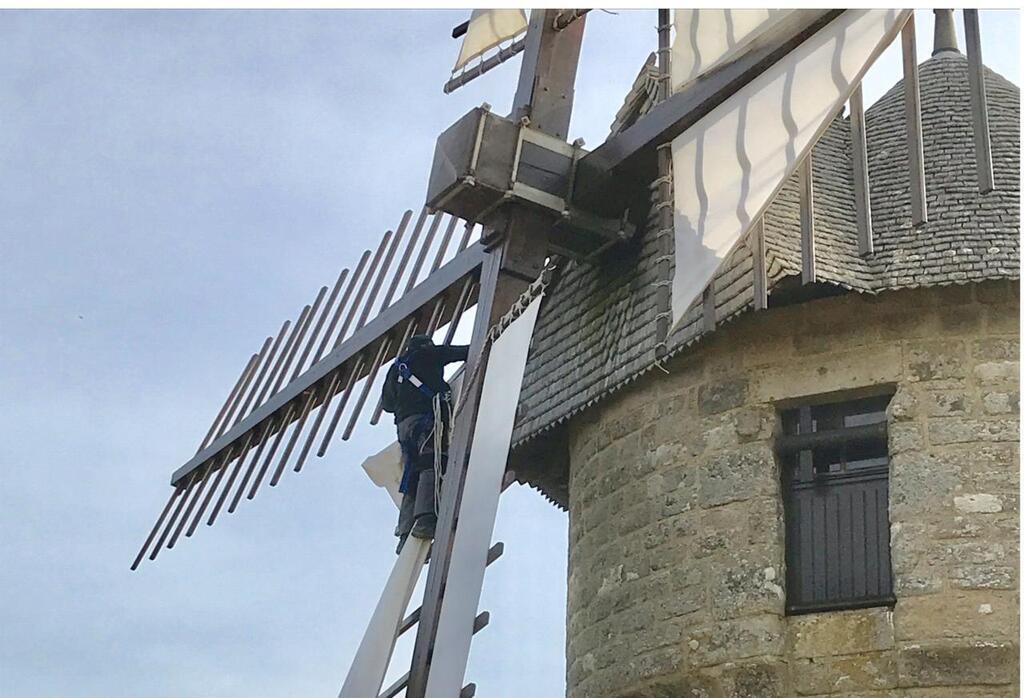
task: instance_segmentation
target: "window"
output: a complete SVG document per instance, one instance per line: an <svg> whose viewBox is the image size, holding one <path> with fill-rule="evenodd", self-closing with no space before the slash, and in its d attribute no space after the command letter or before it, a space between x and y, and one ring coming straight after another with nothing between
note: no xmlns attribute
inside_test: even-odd
<svg viewBox="0 0 1024 698"><path fill-rule="evenodd" d="M840 402L802 406L782 411L782 434L777 438L776 448L782 469L786 527L787 613L793 614L894 604L889 544L887 423L885 411L892 394Z"/></svg>

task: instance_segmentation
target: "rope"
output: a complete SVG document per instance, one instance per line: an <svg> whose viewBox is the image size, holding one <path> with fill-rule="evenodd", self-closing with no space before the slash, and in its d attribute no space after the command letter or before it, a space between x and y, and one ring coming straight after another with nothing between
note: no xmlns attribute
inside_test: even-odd
<svg viewBox="0 0 1024 698"><path fill-rule="evenodd" d="M510 310L497 321L487 332L481 352L482 359L490 346L526 309L534 300L542 295L550 284L554 272L558 266L556 262L551 262L542 271L538 278L528 286L512 306ZM452 415L453 420L458 416L465 402L461 397L469 394L469 390L475 386L480 377L484 362L480 360L474 366L473 371L463 383L460 398L456 400Z"/></svg>
<svg viewBox="0 0 1024 698"><path fill-rule="evenodd" d="M432 400L432 404L434 419L434 434L433 439L434 461L434 508L435 514L440 513L441 489L442 479L444 472L444 440L446 436L445 431L444 406L445 398L442 393L436 393Z"/></svg>

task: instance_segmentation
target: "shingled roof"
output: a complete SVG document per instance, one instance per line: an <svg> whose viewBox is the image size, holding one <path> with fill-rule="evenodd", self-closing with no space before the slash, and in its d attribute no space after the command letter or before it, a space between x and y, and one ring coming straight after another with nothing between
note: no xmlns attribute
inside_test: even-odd
<svg viewBox="0 0 1024 698"><path fill-rule="evenodd" d="M812 150L815 250L818 283L868 294L904 288L1019 278L1020 89L990 69L985 74L996 190L986 195L979 194L976 176L966 57L955 51L942 51L920 65L920 88L929 222L915 229L911 222L908 158L902 81L865 111L875 253L865 258L858 254L849 118L838 116ZM655 367L654 226L649 224L634 240L597 265L569 264L548 292L538 322L526 370L513 440L513 458L519 475L562 507L567 503L565 443L554 436L569 419ZM794 177L786 183L764 215L765 256L769 291L801 271L798 181ZM753 259L748 245L739 245L713 280L717 323L725 322L753 307ZM705 334L698 303L668 341L669 355L683 352ZM639 91L647 89L646 65L626 100L626 106L646 103Z"/></svg>

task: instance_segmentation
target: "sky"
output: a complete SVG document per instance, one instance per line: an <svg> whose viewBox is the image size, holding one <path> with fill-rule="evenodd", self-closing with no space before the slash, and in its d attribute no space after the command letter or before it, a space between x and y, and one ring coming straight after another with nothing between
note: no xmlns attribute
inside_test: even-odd
<svg viewBox="0 0 1024 698"><path fill-rule="evenodd" d="M448 97L440 91L459 48L449 31L468 16L468 10L439 11L0 12L0 391L9 405L0 424L0 469L0 693L15 696L335 696L393 561L394 505L361 473L360 462L393 440L392 426L363 427L278 485L132 574L128 566L169 493L169 473L190 458L243 364L262 342L402 217L422 204L436 134L483 101L507 114L518 71L518 58ZM515 486L503 498L494 539L506 542L506 554L487 574L481 608L491 611L491 625L475 638L467 678L492 697L564 694L564 636L567 517L529 489ZM654 9L589 14L569 136L598 146L656 39ZM981 16L985 63L1019 85L1019 17L1015 11L984 11ZM894 48L881 57L864 85L868 104L900 78L899 52ZM931 54L932 12L918 11L919 60Z"/></svg>

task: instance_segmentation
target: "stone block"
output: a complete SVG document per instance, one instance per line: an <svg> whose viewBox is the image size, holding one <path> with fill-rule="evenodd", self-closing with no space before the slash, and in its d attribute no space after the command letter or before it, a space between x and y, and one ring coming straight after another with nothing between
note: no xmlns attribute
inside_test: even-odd
<svg viewBox="0 0 1024 698"><path fill-rule="evenodd" d="M789 670L786 665L771 658L760 658L756 660L735 664L730 663L722 666L719 681L721 695L731 698L787 698L793 694L790 688Z"/></svg>
<svg viewBox="0 0 1024 698"><path fill-rule="evenodd" d="M746 401L748 389L748 382L746 378L734 378L720 381L706 383L700 386L698 392L698 409L700 414L705 415L717 414L743 405Z"/></svg>
<svg viewBox="0 0 1024 698"><path fill-rule="evenodd" d="M954 587L966 589L1012 590L1018 587L1018 568L994 564L988 565L966 565L952 568L949 573L950 582Z"/></svg>
<svg viewBox="0 0 1024 698"><path fill-rule="evenodd" d="M751 385L751 400L766 403L890 383L897 383L902 375L902 351L899 345L892 343L881 343L867 349L802 357L799 362L785 366L786 371L776 368L759 371Z"/></svg>
<svg viewBox="0 0 1024 698"><path fill-rule="evenodd" d="M984 386L1007 384L1019 385L1019 361L991 361L974 365L973 374L980 384Z"/></svg>
<svg viewBox="0 0 1024 698"><path fill-rule="evenodd" d="M972 305L964 305L960 306L940 306L939 319L941 331L945 334L956 335L975 333L981 330L983 322L982 314Z"/></svg>
<svg viewBox="0 0 1024 698"><path fill-rule="evenodd" d="M1003 511L1003 501L998 495L987 493L973 493L953 497L954 508L959 512L967 514L974 513L997 513Z"/></svg>
<svg viewBox="0 0 1024 698"><path fill-rule="evenodd" d="M901 309L889 309L879 318L878 327L880 335L883 340L901 340L909 338L919 338L933 336L937 330L937 320L934 314L927 312L923 312L900 308Z"/></svg>
<svg viewBox="0 0 1024 698"><path fill-rule="evenodd" d="M908 388L905 383L899 385L887 408L887 413L891 421L900 422L911 420L916 418L918 414L918 399L916 393Z"/></svg>
<svg viewBox="0 0 1024 698"><path fill-rule="evenodd" d="M970 401L966 391L953 389L955 390L931 391L923 391L922 397L924 415L941 417L963 415L970 410Z"/></svg>
<svg viewBox="0 0 1024 698"><path fill-rule="evenodd" d="M752 657L770 655L781 655L784 650L784 637L785 633L783 619L775 615L765 615L732 620L722 621L698 628L689 633L688 641L690 665L697 667L710 666Z"/></svg>
<svg viewBox="0 0 1024 698"><path fill-rule="evenodd" d="M767 439L771 437L776 418L775 411L771 406L761 405L743 408L737 411L735 418L735 428L740 442L744 443L755 440Z"/></svg>
<svg viewBox="0 0 1024 698"><path fill-rule="evenodd" d="M696 536L696 556L701 558L733 550L746 550L754 548L774 549L781 558L783 553L784 537L782 501L773 497L759 497L742 502L736 502L702 511Z"/></svg>
<svg viewBox="0 0 1024 698"><path fill-rule="evenodd" d="M964 442L931 449L934 456L939 461L964 473L988 470L994 471L1007 470L1015 473L1019 472L1019 464L1016 451L1018 445L1014 442L991 443Z"/></svg>
<svg viewBox="0 0 1024 698"><path fill-rule="evenodd" d="M677 672L676 674L658 677L640 686L629 689L615 698L723 698L717 680L703 672Z"/></svg>
<svg viewBox="0 0 1024 698"><path fill-rule="evenodd" d="M982 394L982 407L986 415L1015 415L1019 414L1019 391L1005 392L997 392L987 391Z"/></svg>
<svg viewBox="0 0 1024 698"><path fill-rule="evenodd" d="M759 442L744 447L704 457L699 469L699 504L705 508L748 499L761 495L777 495L779 488L777 470L773 453L769 444Z"/></svg>
<svg viewBox="0 0 1024 698"><path fill-rule="evenodd" d="M898 680L898 671L895 653L891 651L865 653L835 657L820 657L795 660L792 669L795 692L801 695L825 695L838 693L847 694L857 691L868 691L892 689L896 687Z"/></svg>
<svg viewBox="0 0 1024 698"><path fill-rule="evenodd" d="M928 421L928 437L931 444L936 445L976 442L1014 442L1019 440L1019 426L1016 420L1010 419L995 419L985 420L950 418L935 418Z"/></svg>
<svg viewBox="0 0 1024 698"><path fill-rule="evenodd" d="M846 611L802 615L789 618L788 630L793 656L800 658L812 658L883 651L894 647L893 611L885 608L872 608Z"/></svg>
<svg viewBox="0 0 1024 698"><path fill-rule="evenodd" d="M910 644L900 647L898 654L900 685L904 687L1002 685L1016 682L1018 675L1018 649L1015 643L1005 642L982 642L958 643L943 642L924 644Z"/></svg>
<svg viewBox="0 0 1024 698"><path fill-rule="evenodd" d="M957 540L943 540L929 549L928 561L934 565L956 566L971 565L1005 565L1015 550L1016 542L1004 543L997 540L983 540L959 539Z"/></svg>
<svg viewBox="0 0 1024 698"><path fill-rule="evenodd" d="M959 379L966 376L966 372L963 359L965 352L964 344L960 341L943 341L941 342L925 342L916 344L908 348L905 353L906 374L908 379L913 382Z"/></svg>
<svg viewBox="0 0 1024 698"><path fill-rule="evenodd" d="M1013 686L981 686L973 687L957 686L953 694L955 698L1017 698L1019 694L1018 688ZM950 698L951 690L947 687L939 687L937 688L910 688L900 694L900 698Z"/></svg>
<svg viewBox="0 0 1024 698"><path fill-rule="evenodd" d="M746 549L738 547L718 554L709 560L705 567L710 609L715 619L727 619L764 613L785 614L785 594L780 577L782 566L782 552L774 547L765 547Z"/></svg>
<svg viewBox="0 0 1024 698"><path fill-rule="evenodd" d="M705 438L705 451L712 452L733 449L739 445L739 436L736 429L735 422L727 417L720 417L709 421L704 430Z"/></svg>
<svg viewBox="0 0 1024 698"><path fill-rule="evenodd" d="M924 447L924 440L920 424L916 422L905 422L890 425L888 431L888 442L890 455L900 454L909 451L921 451Z"/></svg>
<svg viewBox="0 0 1024 698"><path fill-rule="evenodd" d="M952 505L954 492L963 484L964 478L963 473L954 465L947 464L922 451L903 452L895 449L890 462L890 511L892 520L903 520L916 515L931 513L941 509L947 509Z"/></svg>
<svg viewBox="0 0 1024 698"><path fill-rule="evenodd" d="M978 362L999 360L1006 361L1018 361L1020 349L1018 339L1001 337L988 337L974 340L971 345L972 357Z"/></svg>
<svg viewBox="0 0 1024 698"><path fill-rule="evenodd" d="M926 641L953 638L979 638L1007 640L1017 637L1017 609L1015 596L1012 592L951 590L947 592L900 599L895 608L895 627L897 640Z"/></svg>

